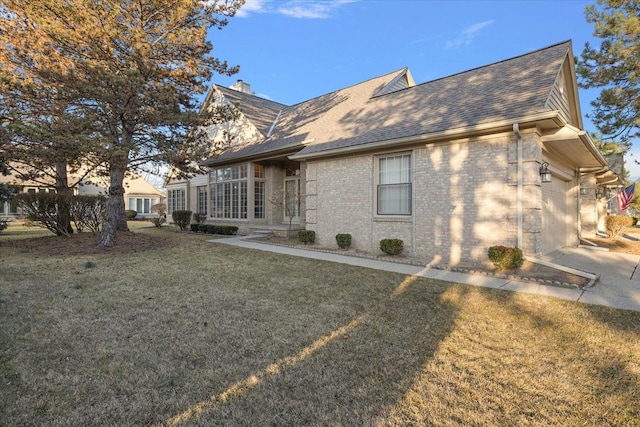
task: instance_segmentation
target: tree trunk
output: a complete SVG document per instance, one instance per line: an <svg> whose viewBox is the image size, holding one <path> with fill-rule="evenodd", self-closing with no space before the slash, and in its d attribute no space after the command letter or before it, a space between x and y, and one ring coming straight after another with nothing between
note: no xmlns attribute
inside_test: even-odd
<svg viewBox="0 0 640 427"><path fill-rule="evenodd" d="M102 230L99 237L98 243L98 247L110 247L115 245L116 231L129 231L126 220L123 182L126 170L126 163L123 165L112 162L109 173L110 179L110 187L108 193Z"/></svg>
<svg viewBox="0 0 640 427"><path fill-rule="evenodd" d="M58 212L58 223L61 230L67 230L68 235L73 233L73 228L71 224L71 198L73 195L73 189L68 187L68 181L67 166L66 162L61 162L55 164L56 174L56 181L55 185L56 191L59 197Z"/></svg>

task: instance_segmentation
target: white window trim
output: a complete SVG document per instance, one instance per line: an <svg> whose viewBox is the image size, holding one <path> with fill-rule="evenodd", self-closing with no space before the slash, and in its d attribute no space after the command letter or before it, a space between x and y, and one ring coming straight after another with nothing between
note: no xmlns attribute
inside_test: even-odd
<svg viewBox="0 0 640 427"><path fill-rule="evenodd" d="M373 194L372 198L373 202L373 220L382 222L386 221L403 222L412 222L415 209L415 187L414 183L415 171L415 151L403 151L401 152L387 152L373 156ZM390 157L403 156L408 154L410 157L410 165L411 169L410 173L411 193L411 214L378 214L378 194L380 159Z"/></svg>

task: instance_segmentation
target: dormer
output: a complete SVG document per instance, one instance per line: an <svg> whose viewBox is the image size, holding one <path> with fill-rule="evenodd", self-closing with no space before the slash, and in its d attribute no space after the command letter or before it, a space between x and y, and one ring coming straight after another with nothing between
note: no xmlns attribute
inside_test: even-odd
<svg viewBox="0 0 640 427"><path fill-rule="evenodd" d="M408 68L406 68L396 76L392 80L376 93L375 93L373 97L379 96L394 92L411 87L415 86L415 83L411 74Z"/></svg>

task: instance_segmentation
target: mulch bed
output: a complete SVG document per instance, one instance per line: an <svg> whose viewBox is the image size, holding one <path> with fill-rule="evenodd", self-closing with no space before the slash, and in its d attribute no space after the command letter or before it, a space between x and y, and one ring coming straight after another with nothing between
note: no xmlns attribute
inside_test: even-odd
<svg viewBox="0 0 640 427"><path fill-rule="evenodd" d="M116 244L112 247L97 247L98 236L92 233L74 233L68 237L55 235L26 239L0 240L0 247L8 247L13 248L23 253L28 253L39 256L82 255L121 254L140 252L164 247L168 241L167 237L150 236L149 234L118 231L116 235Z"/></svg>

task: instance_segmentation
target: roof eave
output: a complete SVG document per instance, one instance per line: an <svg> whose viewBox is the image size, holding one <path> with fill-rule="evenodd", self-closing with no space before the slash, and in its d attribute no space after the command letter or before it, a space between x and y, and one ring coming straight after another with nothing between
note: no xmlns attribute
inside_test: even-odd
<svg viewBox="0 0 640 427"><path fill-rule="evenodd" d="M462 138L500 128L510 129L515 122L521 125L531 124L543 121L552 121L556 127L560 127L564 124L557 111L550 111L518 118L502 120L435 132L379 141L370 143L347 147L332 149L309 153L295 154L289 157L291 160L304 161L312 159L342 155L385 148L391 146L396 147L418 143L426 143L443 139Z"/></svg>
<svg viewBox="0 0 640 427"><path fill-rule="evenodd" d="M291 153L294 153L300 150L305 145L299 144L294 146L290 146L285 148L257 153L250 155L240 156L228 159L209 159L200 163L200 165L209 167L210 166L218 166L228 164L250 161L254 161L269 160L284 157Z"/></svg>

